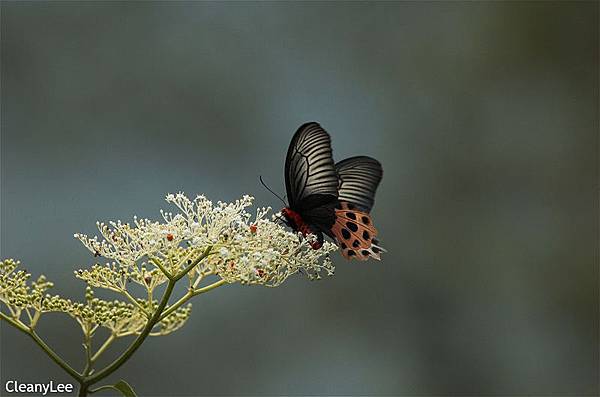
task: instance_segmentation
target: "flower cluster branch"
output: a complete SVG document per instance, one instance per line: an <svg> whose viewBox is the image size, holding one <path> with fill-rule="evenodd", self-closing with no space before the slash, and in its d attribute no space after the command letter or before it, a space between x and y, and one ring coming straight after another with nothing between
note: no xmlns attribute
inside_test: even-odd
<svg viewBox="0 0 600 397"><path fill-rule="evenodd" d="M270 287L279 286L291 276L299 273L312 280L320 279L324 275L333 275L334 269L328 254L337 248L326 241L318 251L311 248L314 236L303 237L287 230L267 216L271 208L259 208L254 215L247 211L254 199L248 195L232 203L212 202L202 195L192 199L181 193L168 195L165 199L177 209L173 212L161 211L162 219L158 221L134 218L131 223L116 221L106 223L97 222L99 236L74 235L97 258L106 258L106 264L95 263L90 268L75 270L74 276L86 283L85 301L77 302L47 293L53 285L42 276L32 283L30 274L19 267L19 262L11 259L0 262L0 318L27 334L59 365L81 384L80 395L88 395L89 387L112 373L127 361L148 336L161 336L169 334L181 328L191 316L191 298L227 284L260 285ZM61 312L73 318L82 328L86 363L82 371L76 371L59 357L34 331L42 313ZM124 337L134 337L133 342L107 367L100 369L94 368L97 359L104 354L115 340ZM187 280L187 290L182 296L171 301L175 284L181 280ZM95 297L94 288L115 292L120 299L106 300ZM109 330L109 336L94 350L94 338L99 327Z"/></svg>

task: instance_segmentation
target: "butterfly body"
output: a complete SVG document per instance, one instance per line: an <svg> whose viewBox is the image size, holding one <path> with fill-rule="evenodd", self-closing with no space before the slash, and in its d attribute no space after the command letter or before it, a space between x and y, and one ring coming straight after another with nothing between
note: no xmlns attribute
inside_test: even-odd
<svg viewBox="0 0 600 397"><path fill-rule="evenodd" d="M310 122L302 125L296 132L289 146L285 166L286 189L290 204L281 211L287 224L294 230L306 235L313 234L318 238L310 244L315 250L322 246L324 234L333 239L340 247L344 258L366 260L371 257L378 260L385 250L378 245L377 234L369 213L374 203L375 192L383 173L381 165L377 160L364 156L351 157L334 164L329 134L318 123Z"/></svg>
<svg viewBox="0 0 600 397"><path fill-rule="evenodd" d="M314 234L317 236L317 240L312 242L311 245L313 249L317 249L321 248L323 239L323 234L317 230L313 230L308 223L304 221L301 215L297 212L288 207L286 207L281 210L281 212L287 223L292 229L302 233L303 236L306 236L310 234Z"/></svg>

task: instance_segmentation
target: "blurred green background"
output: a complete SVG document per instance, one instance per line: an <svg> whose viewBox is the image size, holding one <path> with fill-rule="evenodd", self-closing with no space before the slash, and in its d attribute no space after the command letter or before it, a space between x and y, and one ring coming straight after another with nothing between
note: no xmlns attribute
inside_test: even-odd
<svg viewBox="0 0 600 397"><path fill-rule="evenodd" d="M72 236L74 232L94 233L95 220L130 219L135 215L157 218L167 192L203 193L215 200L232 200L244 194L254 194L259 205L281 206L276 199L259 185L259 174L277 191L284 192L283 165L287 146L295 129L304 121L317 120L331 133L336 160L363 153L381 160L385 171L373 215L388 253L382 262L350 263L336 255L336 276L313 284L298 276L278 288L228 286L194 300L194 312L186 327L170 337L151 339L111 380L126 378L141 395L598 395L598 2L305 3L113 2L1 2L2 163L1 256L19 258L33 274L43 273L56 283L55 292L83 300L83 283L71 277L74 269L91 265L95 260ZM70 381L31 340L2 323L1 379L25 382ZM79 369L83 363L80 334L73 321L56 314L42 320L40 334Z"/></svg>

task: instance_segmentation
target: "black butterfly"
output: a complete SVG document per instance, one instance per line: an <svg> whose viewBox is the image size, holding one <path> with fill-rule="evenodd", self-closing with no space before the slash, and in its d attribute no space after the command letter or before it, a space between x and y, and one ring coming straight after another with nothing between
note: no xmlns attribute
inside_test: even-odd
<svg viewBox="0 0 600 397"><path fill-rule="evenodd" d="M285 181L289 206L281 209L288 226L304 235L313 234L317 236L317 240L312 245L315 250L322 246L324 234L333 239L340 247L345 258L364 260L372 257L378 260L383 249L376 238L377 234L369 213L374 203L374 196L383 174L382 166L377 160L364 156L351 157L334 164L329 134L316 121L301 125L293 137L288 150L285 165Z"/></svg>

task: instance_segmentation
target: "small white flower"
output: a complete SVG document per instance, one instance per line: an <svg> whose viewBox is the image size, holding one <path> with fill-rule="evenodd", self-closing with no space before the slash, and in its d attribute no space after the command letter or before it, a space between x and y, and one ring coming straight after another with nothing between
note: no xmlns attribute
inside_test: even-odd
<svg viewBox="0 0 600 397"><path fill-rule="evenodd" d="M230 253L228 249L226 247L222 247L219 251L220 254L222 258L228 258Z"/></svg>

